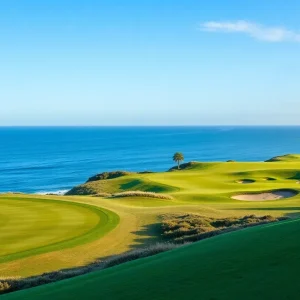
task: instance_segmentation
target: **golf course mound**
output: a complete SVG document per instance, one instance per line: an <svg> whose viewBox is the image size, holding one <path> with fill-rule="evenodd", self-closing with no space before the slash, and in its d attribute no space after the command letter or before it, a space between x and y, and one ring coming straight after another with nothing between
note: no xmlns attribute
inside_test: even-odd
<svg viewBox="0 0 300 300"><path fill-rule="evenodd" d="M206 299L218 299L227 300L232 299L259 300L272 299L276 300L289 299L298 299L300 292L299 278L300 260L300 242L298 238L300 231L300 221L298 219L244 229L204 240L163 253L123 264L108 269L45 285L0 296L3 300L26 299L34 300L38 299L49 300L70 299L70 295L73 300L80 299L146 299Z"/></svg>
<svg viewBox="0 0 300 300"><path fill-rule="evenodd" d="M250 184L255 182L255 180L251 179L243 179L235 181L240 184Z"/></svg>
<svg viewBox="0 0 300 300"><path fill-rule="evenodd" d="M94 195L107 193L108 194L114 194L124 192L140 191L145 192L162 193L166 193L176 191L178 188L157 182L153 182L152 180L148 180L148 177L152 176L154 177L157 175L154 173L146 173L144 174L138 174L122 176L116 178L110 179L98 180L90 181L80 185L76 186L66 193L67 196L72 195Z"/></svg>
<svg viewBox="0 0 300 300"><path fill-rule="evenodd" d="M276 156L272 158L265 161L266 162L295 162L300 161L300 155L298 154L285 154L287 155Z"/></svg>
<svg viewBox="0 0 300 300"><path fill-rule="evenodd" d="M236 200L249 201L266 201L282 199L286 198L290 198L295 196L299 193L297 191L288 189L281 189L283 190L278 190L268 191L260 193L253 193L241 194L233 196L231 197Z"/></svg>

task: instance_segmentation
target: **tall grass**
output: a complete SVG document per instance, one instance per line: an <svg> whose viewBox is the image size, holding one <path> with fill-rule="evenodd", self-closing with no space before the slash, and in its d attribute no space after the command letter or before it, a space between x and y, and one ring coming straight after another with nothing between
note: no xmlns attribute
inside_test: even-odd
<svg viewBox="0 0 300 300"><path fill-rule="evenodd" d="M223 233L251 226L264 224L267 223L287 219L286 217L275 218L269 215L260 217L253 215L249 215L239 218L235 217L229 218L209 218L194 214L187 214L183 215L166 215L162 216L162 221L161 225L162 235L164 238L173 242L191 242L214 236Z"/></svg>
<svg viewBox="0 0 300 300"><path fill-rule="evenodd" d="M91 196L96 197L105 197L106 198L111 196L111 194L103 192L102 193L98 193Z"/></svg>
<svg viewBox="0 0 300 300"><path fill-rule="evenodd" d="M97 271L112 267L123 263L150 256L173 249L174 249L179 247L183 245L167 242L162 243L157 243L150 245L146 247L140 248L133 250L117 255L108 258L104 260L98 260L86 266L79 267L77 268L65 269L58 271L46 273L40 275L22 279L8 279L4 282L0 282L0 294L33 287L40 285L49 283L81 275L95 271Z"/></svg>
<svg viewBox="0 0 300 300"><path fill-rule="evenodd" d="M105 180L112 179L128 175L133 174L135 173L124 171L114 171L110 172L104 172L91 177L86 181L88 182L100 180Z"/></svg>
<svg viewBox="0 0 300 300"><path fill-rule="evenodd" d="M4 282L0 282L0 294L4 292L6 292L10 290L11 289L11 285L6 281L2 281Z"/></svg>
<svg viewBox="0 0 300 300"><path fill-rule="evenodd" d="M173 200L173 197L169 195L161 194L153 192L137 191L126 191L124 192L116 193L111 196L113 198L130 197L146 197L162 199L169 200Z"/></svg>

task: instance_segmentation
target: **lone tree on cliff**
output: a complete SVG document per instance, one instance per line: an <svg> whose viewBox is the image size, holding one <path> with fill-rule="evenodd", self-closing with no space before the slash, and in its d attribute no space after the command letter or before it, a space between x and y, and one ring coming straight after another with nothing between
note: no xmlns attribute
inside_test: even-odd
<svg viewBox="0 0 300 300"><path fill-rule="evenodd" d="M180 152L176 152L173 156L173 161L177 162L178 166L178 169L180 169L180 161L181 163L184 159L184 157L182 153Z"/></svg>

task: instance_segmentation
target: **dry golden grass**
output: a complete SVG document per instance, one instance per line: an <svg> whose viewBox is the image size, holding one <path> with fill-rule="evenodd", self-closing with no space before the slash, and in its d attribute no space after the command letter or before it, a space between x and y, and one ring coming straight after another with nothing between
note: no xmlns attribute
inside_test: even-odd
<svg viewBox="0 0 300 300"><path fill-rule="evenodd" d="M97 260L90 264L84 266L67 269L45 273L36 276L26 277L28 278L14 279L12 278L2 282L0 280L0 294L2 294L10 292L29 288L70 278L101 270L108 268L127 262L135 260L141 258L147 257L163 252L165 252L179 247L183 245L167 242L162 243L155 243L145 247L125 252L121 254L112 256L107 258L103 260Z"/></svg>
<svg viewBox="0 0 300 300"><path fill-rule="evenodd" d="M2 293L6 291L10 290L11 286L8 282L4 281L2 283L0 280L0 293Z"/></svg>
<svg viewBox="0 0 300 300"><path fill-rule="evenodd" d="M169 195L152 192L138 191L125 191L127 192L116 193L111 196L113 198L133 197L145 197L161 199L167 200L171 200L175 199L173 197Z"/></svg>
<svg viewBox="0 0 300 300"><path fill-rule="evenodd" d="M162 216L161 228L163 237L170 241L183 243L184 242L192 242L227 232L251 226L255 226L287 219L286 217L282 217L276 218L269 215L262 216L248 215L241 217L219 218L205 217L194 214L185 214L183 215L166 215Z"/></svg>

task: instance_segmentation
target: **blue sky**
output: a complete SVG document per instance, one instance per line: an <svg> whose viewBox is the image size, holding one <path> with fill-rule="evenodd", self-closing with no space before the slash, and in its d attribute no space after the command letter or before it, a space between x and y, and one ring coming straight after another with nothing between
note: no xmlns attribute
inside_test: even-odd
<svg viewBox="0 0 300 300"><path fill-rule="evenodd" d="M300 110L299 91L300 69L300 2L296 0L284 1L263 1L259 0L239 1L212 1L168 0L138 1L46 0L42 1L24 0L0 0L0 125L219 125L263 125L280 124L293 125L300 124L298 115Z"/></svg>

